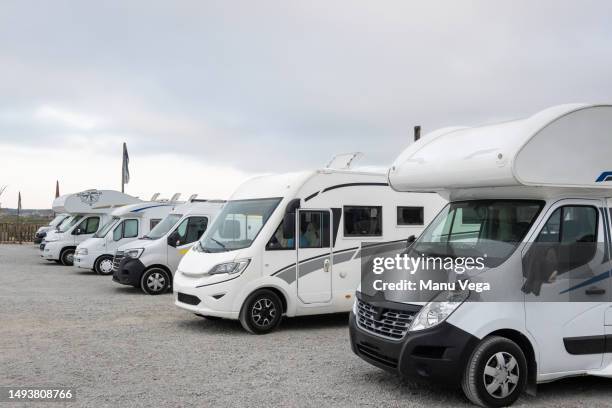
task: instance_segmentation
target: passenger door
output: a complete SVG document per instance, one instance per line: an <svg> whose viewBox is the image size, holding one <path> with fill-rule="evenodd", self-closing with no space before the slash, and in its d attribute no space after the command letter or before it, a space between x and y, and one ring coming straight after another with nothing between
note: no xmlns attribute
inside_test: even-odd
<svg viewBox="0 0 612 408"><path fill-rule="evenodd" d="M125 219L116 226L113 231L112 240L107 247L110 249L115 249L124 244L133 240L137 238L139 234L139 219Z"/></svg>
<svg viewBox="0 0 612 408"><path fill-rule="evenodd" d="M607 230L604 226L605 219L601 210L602 204L600 200L572 200L561 200L548 210L535 240L524 253L523 259L526 326L537 342L539 353L539 372L545 374L600 369L605 348L604 321L610 298L609 282L606 278L610 268L609 253L607 247Z"/></svg>
<svg viewBox="0 0 612 408"><path fill-rule="evenodd" d="M79 245L78 244L93 236L98 230L100 221L100 217L95 216L83 219L78 226L74 229L72 234L75 236L75 244Z"/></svg>
<svg viewBox="0 0 612 408"><path fill-rule="evenodd" d="M168 266L173 274L176 269L180 261L184 255L203 234L206 231L208 223L208 218L204 216L190 216L181 221L174 231L167 236L168 244L167 248L168 252Z"/></svg>
<svg viewBox="0 0 612 408"><path fill-rule="evenodd" d="M315 303L329 303L332 299L332 235L330 226L332 225L332 212L328 209L298 209L297 214L297 225L295 238L297 243L297 265L296 269L297 277L297 293L300 301L306 304Z"/></svg>

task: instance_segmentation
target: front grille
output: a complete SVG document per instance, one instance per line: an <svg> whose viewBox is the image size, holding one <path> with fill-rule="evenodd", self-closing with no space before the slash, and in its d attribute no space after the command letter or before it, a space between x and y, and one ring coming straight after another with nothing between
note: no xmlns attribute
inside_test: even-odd
<svg viewBox="0 0 612 408"><path fill-rule="evenodd" d="M200 303L200 299L197 296L186 294L179 292L177 298L178 296L178 301L184 303L191 305L197 305Z"/></svg>
<svg viewBox="0 0 612 408"><path fill-rule="evenodd" d="M39 249L40 247L41 252L42 250L43 252L46 245L46 243L41 243Z"/></svg>
<svg viewBox="0 0 612 408"><path fill-rule="evenodd" d="M384 337L396 340L403 338L409 328L416 313L412 312L389 309L383 309L375 307L357 298L357 322L360 328L371 333Z"/></svg>
<svg viewBox="0 0 612 408"><path fill-rule="evenodd" d="M124 255L123 251L117 251L115 254L113 261L113 272L114 272L118 271L120 263L124 256Z"/></svg>

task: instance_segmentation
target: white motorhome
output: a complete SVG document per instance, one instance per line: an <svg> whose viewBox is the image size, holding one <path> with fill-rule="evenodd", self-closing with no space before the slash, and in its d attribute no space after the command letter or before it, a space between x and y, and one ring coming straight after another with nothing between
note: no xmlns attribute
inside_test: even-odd
<svg viewBox="0 0 612 408"><path fill-rule="evenodd" d="M40 244L45 236L47 235L47 232L55 230L60 226L62 222L66 220L71 215L66 213L62 213L57 215L50 221L48 225L39 227L36 232L33 240L34 244Z"/></svg>
<svg viewBox="0 0 612 408"><path fill-rule="evenodd" d="M79 268L90 269L101 275L110 275L113 271L113 258L117 248L146 235L173 209L175 203L168 201L152 201L143 203L127 205L114 210L111 214L111 219L90 238L79 244L76 249L74 260L74 265Z"/></svg>
<svg viewBox="0 0 612 408"><path fill-rule="evenodd" d="M113 281L122 284L129 285L141 288L145 293L153 295L164 293L172 286L172 276L183 256L203 234L215 218L224 204L223 200L200 200L193 198L186 203L175 206L169 214L146 235L137 240L133 241L118 248L115 254L113 266Z"/></svg>
<svg viewBox="0 0 612 408"><path fill-rule="evenodd" d="M246 330L252 333L265 333L275 329L283 315L287 317L350 311L359 281L359 248L362 241L376 243L404 241L418 234L445 202L436 194L424 193L408 194L396 192L389 188L384 171L369 168L351 169L352 155L337 157L328 167L318 170L256 177L245 182L236 190L206 234L182 260L174 277L175 305L204 317L239 319Z"/></svg>
<svg viewBox="0 0 612 408"><path fill-rule="evenodd" d="M142 200L117 191L109 190L87 190L82 192L60 196L54 200L52 208L55 213L67 213L71 216L63 222L58 230L49 232L40 245L40 255L45 259L69 266L73 265L74 253L78 244L91 237L111 218L111 212L118 207L142 202Z"/></svg>
<svg viewBox="0 0 612 408"><path fill-rule="evenodd" d="M476 283L486 283L508 293L509 297L458 289L440 292L427 303L392 301L390 292L382 300L361 284L350 320L350 334L353 351L369 363L397 374L460 385L469 399L478 406L497 407L510 405L525 391L535 391L536 384L570 376L592 375L612 378L611 227L612 185L612 106L576 104L552 107L526 119L479 127L436 131L406 149L397 159L389 171L390 185L398 191L438 191L450 201L408 250L426 254L436 244L438 249L432 257L488 256L483 268L474 273L465 273L461 279Z"/></svg>

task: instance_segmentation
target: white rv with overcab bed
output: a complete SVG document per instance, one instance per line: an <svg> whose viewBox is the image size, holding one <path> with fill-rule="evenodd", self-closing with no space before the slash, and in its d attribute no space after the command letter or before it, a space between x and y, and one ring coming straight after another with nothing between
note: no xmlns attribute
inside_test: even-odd
<svg viewBox="0 0 612 408"><path fill-rule="evenodd" d="M389 182L396 191L437 191L450 201L408 250L435 258L463 259L474 256L484 259L484 267L474 272L459 273L451 269L449 275L455 274L458 281L490 284L491 292L459 288L439 292L426 303L394 300L399 294L385 293L383 297L362 284L350 318L350 337L353 351L369 363L402 376L416 377L461 386L468 399L479 406L498 407L510 405L526 390L534 392L537 384L565 377L588 375L612 378L612 288L611 284L612 136L612 105L573 104L549 108L526 119L473 128L447 129L433 132L409 147L398 157L389 171Z"/></svg>

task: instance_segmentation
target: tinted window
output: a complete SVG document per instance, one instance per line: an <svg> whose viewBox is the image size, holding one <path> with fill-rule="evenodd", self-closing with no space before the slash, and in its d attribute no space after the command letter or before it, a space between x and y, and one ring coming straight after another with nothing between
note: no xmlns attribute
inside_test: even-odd
<svg viewBox="0 0 612 408"><path fill-rule="evenodd" d="M382 236L382 206L344 206L344 236L348 237L355 236Z"/></svg>
<svg viewBox="0 0 612 408"><path fill-rule="evenodd" d="M77 228L81 230L80 234L93 234L98 230L100 218L98 217L89 217L81 222Z"/></svg>
<svg viewBox="0 0 612 408"><path fill-rule="evenodd" d="M300 211L300 224L299 247L302 248L321 248L330 246L330 233L329 212L325 211Z"/></svg>
<svg viewBox="0 0 612 408"><path fill-rule="evenodd" d="M181 245L188 244L199 240L207 228L208 218L206 217L189 217L182 221L178 227L176 231Z"/></svg>
<svg viewBox="0 0 612 408"><path fill-rule="evenodd" d="M149 229L152 230L154 229L156 225L160 223L161 219L151 219Z"/></svg>
<svg viewBox="0 0 612 408"><path fill-rule="evenodd" d="M133 238L138 236L138 220L132 219L128 220L124 220L123 234L123 238Z"/></svg>
<svg viewBox="0 0 612 408"><path fill-rule="evenodd" d="M286 238L283 233L284 221L283 221L276 230L271 238L268 242L266 246L266 250L291 250L295 249L295 245L294 232L290 238Z"/></svg>
<svg viewBox="0 0 612 408"><path fill-rule="evenodd" d="M117 225L113 232L113 240L115 241L119 241L122 237L122 231L123 223L121 223Z"/></svg>
<svg viewBox="0 0 612 408"><path fill-rule="evenodd" d="M397 207L397 225L424 225L424 207Z"/></svg>

